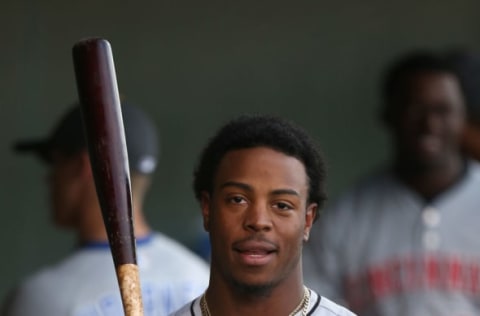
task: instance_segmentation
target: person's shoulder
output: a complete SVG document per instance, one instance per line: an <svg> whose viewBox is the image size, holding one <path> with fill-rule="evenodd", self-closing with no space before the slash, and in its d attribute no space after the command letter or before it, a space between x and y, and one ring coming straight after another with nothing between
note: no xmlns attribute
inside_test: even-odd
<svg viewBox="0 0 480 316"><path fill-rule="evenodd" d="M355 314L346 308L342 306L337 304L325 297L321 297L320 302L320 306L319 304L320 311L325 311L322 315L322 313L318 314L319 316L321 315L342 316L355 316ZM312 314L315 315L317 314Z"/></svg>
<svg viewBox="0 0 480 316"><path fill-rule="evenodd" d="M45 289L49 286L58 286L65 278L69 279L72 275L72 273L77 266L81 266L88 260L88 256L84 256L81 251L76 251L57 262L43 267L25 278L20 285L20 289L37 291L39 289Z"/></svg>
<svg viewBox="0 0 480 316"><path fill-rule="evenodd" d="M472 159L467 159L465 165L465 171L461 179L457 184L452 186L455 189L473 194L474 195L479 195L476 192L477 188L480 184L480 162Z"/></svg>
<svg viewBox="0 0 480 316"><path fill-rule="evenodd" d="M151 245L148 252L151 259L157 261L161 261L162 267L165 270L174 269L172 270L181 272L185 277L197 274L209 274L209 267L206 261L182 244L175 240L156 231L153 235Z"/></svg>
<svg viewBox="0 0 480 316"><path fill-rule="evenodd" d="M58 283L59 275L66 261L61 261L61 262L51 265L42 268L29 275L20 282L16 289L16 292L24 294L27 293L34 293L37 295L48 293L40 290L47 289L53 283Z"/></svg>
<svg viewBox="0 0 480 316"><path fill-rule="evenodd" d="M198 263L203 266L206 266L206 262L200 257L194 253L194 252L178 241L159 232L155 232L153 235L152 245L159 251L163 252L171 258L188 259L188 262L193 262Z"/></svg>
<svg viewBox="0 0 480 316"><path fill-rule="evenodd" d="M467 163L468 173L478 180L480 180L480 162L473 160L468 160Z"/></svg>
<svg viewBox="0 0 480 316"><path fill-rule="evenodd" d="M88 279L99 281L99 275L106 275L105 270L102 265L108 266L112 273L112 279L114 279L114 269L111 260L111 256L108 251L101 255L101 260L91 259L99 256L90 256L91 251L79 251L77 250L53 264L44 267L27 276L17 284L15 288L11 290L5 303L9 310L33 311L33 314L44 315L48 314L53 310L59 310L68 304L66 297L77 291L79 286L89 284ZM96 274L90 276L88 272L94 265ZM59 300L59 292L63 297ZM94 254L101 253L97 251L93 251ZM104 261L103 257L110 258ZM13 313L8 315L17 315L17 313ZM19 314L29 314L29 312L22 313Z"/></svg>
<svg viewBox="0 0 480 316"><path fill-rule="evenodd" d="M55 301L55 295L56 291L51 285L56 283L56 274L51 272L53 268L49 267L40 270L28 276L24 279L14 288L10 292L3 303L2 315L17 315L28 314L32 312L41 314L45 312L44 310L45 302L52 301L52 306Z"/></svg>
<svg viewBox="0 0 480 316"><path fill-rule="evenodd" d="M315 298L317 302L317 306L312 309L309 315L316 316L356 316L355 314L346 308L340 305L335 303L327 298L319 295L313 291Z"/></svg>

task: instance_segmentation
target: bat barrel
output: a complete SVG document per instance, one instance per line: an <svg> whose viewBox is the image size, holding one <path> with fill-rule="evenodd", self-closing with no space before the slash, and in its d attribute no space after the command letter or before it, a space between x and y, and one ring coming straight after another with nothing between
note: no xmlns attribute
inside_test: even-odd
<svg viewBox="0 0 480 316"><path fill-rule="evenodd" d="M109 42L103 39L93 38L77 42L73 48L73 57L77 86L82 112L93 175L112 254L114 264L116 269L126 315L143 315L138 270L136 263L135 240L133 228L129 166L118 89L111 48Z"/></svg>

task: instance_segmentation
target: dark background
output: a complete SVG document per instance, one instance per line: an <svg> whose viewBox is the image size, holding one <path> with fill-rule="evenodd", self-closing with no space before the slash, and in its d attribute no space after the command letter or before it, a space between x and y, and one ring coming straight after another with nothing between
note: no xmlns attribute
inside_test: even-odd
<svg viewBox="0 0 480 316"><path fill-rule="evenodd" d="M157 1L62 1L4 0L0 5L0 95L1 193L2 211L0 237L1 261L0 299L22 277L40 267L57 260L73 249L72 233L56 230L50 223L44 167L34 158L15 156L10 149L13 140L45 135L77 96L70 47L84 37L100 36L108 39L112 45L120 91L127 100L145 108L158 125L162 141L162 156L152 191L147 200L147 214L154 227L191 246L199 230L199 212L191 188L191 174L196 157L208 138L228 118L243 112L264 112L280 114L301 124L319 141L327 158L329 171L328 190L332 199L356 178L389 157L388 139L377 119L379 77L386 64L399 54L414 48L444 49L453 46L479 48L480 28L480 0L380 1L266 1L206 2L193 0Z"/></svg>

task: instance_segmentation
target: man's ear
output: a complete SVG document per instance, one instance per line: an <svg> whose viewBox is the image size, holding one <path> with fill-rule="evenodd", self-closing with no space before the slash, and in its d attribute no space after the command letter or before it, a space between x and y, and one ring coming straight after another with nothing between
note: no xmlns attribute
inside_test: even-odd
<svg viewBox="0 0 480 316"><path fill-rule="evenodd" d="M314 222L315 218L317 215L318 208L318 204L316 203L310 203L312 204L308 205L306 210L305 217L305 221L304 234L303 239L305 242L308 241L310 235L310 231Z"/></svg>
<svg viewBox="0 0 480 316"><path fill-rule="evenodd" d="M210 211L210 205L211 201L209 192L203 191L201 194L201 202L200 200L202 214L203 220L203 224L205 231L209 232L210 218L209 219Z"/></svg>

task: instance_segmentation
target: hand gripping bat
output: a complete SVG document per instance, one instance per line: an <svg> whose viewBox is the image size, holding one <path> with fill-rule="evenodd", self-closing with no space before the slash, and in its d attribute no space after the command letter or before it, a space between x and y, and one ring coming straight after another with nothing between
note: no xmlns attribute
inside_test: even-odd
<svg viewBox="0 0 480 316"><path fill-rule="evenodd" d="M138 267L136 263L136 257L135 238L133 228L130 178L126 143L121 111L120 101L111 47L108 41L100 38L90 38L77 42L73 47L73 59L78 93L81 106L91 164L97 193L101 208L119 284L125 316L143 316L143 309Z"/></svg>

